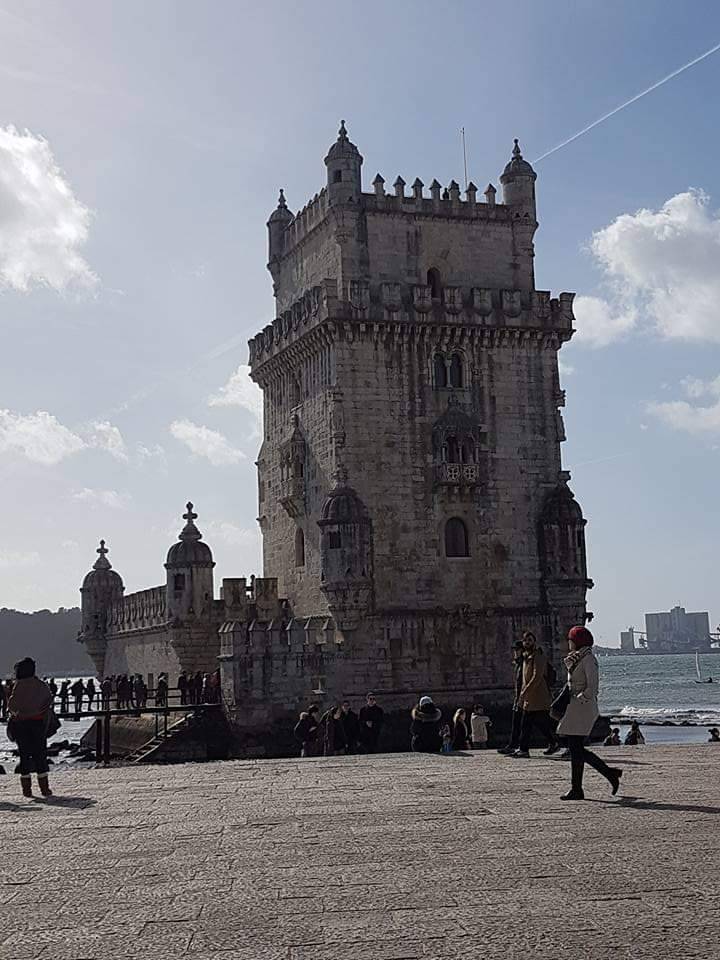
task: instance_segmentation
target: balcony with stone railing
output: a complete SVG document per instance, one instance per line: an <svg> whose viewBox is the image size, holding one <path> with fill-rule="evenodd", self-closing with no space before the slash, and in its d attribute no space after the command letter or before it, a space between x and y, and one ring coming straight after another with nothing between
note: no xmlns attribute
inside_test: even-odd
<svg viewBox="0 0 720 960"><path fill-rule="evenodd" d="M477 485L480 481L480 469L478 464L474 463L443 463L435 465L435 482L439 484L458 486L470 486Z"/></svg>

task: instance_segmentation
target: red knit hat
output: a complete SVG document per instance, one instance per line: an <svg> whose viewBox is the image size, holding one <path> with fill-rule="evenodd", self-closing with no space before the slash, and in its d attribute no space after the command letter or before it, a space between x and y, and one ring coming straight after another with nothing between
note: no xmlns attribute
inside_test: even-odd
<svg viewBox="0 0 720 960"><path fill-rule="evenodd" d="M594 639L590 631L584 626L573 626L568 633L568 640L573 642L577 648L584 647L588 647L594 645Z"/></svg>

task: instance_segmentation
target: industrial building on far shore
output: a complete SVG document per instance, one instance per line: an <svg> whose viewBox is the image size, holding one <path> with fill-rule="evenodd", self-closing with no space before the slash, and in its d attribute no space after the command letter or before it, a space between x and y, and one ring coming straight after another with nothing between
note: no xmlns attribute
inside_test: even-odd
<svg viewBox="0 0 720 960"><path fill-rule="evenodd" d="M675 654L712 652L713 637L710 630L710 618L708 612L687 612L684 607L676 606L667 612L653 613L645 613L645 632L639 631L632 627L620 633L620 646L623 653Z"/></svg>

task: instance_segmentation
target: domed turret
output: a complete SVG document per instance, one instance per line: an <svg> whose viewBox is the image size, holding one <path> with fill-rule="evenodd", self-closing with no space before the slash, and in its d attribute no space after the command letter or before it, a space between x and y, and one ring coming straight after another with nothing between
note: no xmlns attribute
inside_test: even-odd
<svg viewBox="0 0 720 960"><path fill-rule="evenodd" d="M113 570L107 557L108 551L105 545L105 540L101 540L97 552L99 556L90 572L85 576L81 589L81 630L79 639L86 644L90 656L95 664L98 675L103 674L103 669L106 645L105 637L109 610L113 604L122 600L124 592L124 584L119 574Z"/></svg>
<svg viewBox="0 0 720 960"><path fill-rule="evenodd" d="M320 527L321 589L327 600L330 611L341 630L354 629L363 617L371 612L373 603L373 567L372 524L366 507L356 492L347 484L347 475L341 467L335 475L335 485L324 501L318 523Z"/></svg>
<svg viewBox="0 0 720 960"><path fill-rule="evenodd" d="M187 502L187 511L182 517L187 521L179 536L178 541L169 549L165 566L167 573L167 602L168 616L170 620L182 620L189 616L198 615L209 609L214 596L213 575L214 563L211 550L202 540L202 535L194 523L198 516L193 511L193 503Z"/></svg>
<svg viewBox="0 0 720 960"><path fill-rule="evenodd" d="M269 252L268 255L269 262L273 261L283 254L284 250L284 236L287 225L293 220L293 214L288 208L286 202L283 189L280 189L278 203L276 208L271 215L267 223L268 231Z"/></svg>
<svg viewBox="0 0 720 960"><path fill-rule="evenodd" d="M503 203L518 207L521 214L528 214L535 220L535 183L537 176L530 163L523 158L517 138L515 139L511 159L506 166L500 179L503 189Z"/></svg>
<svg viewBox="0 0 720 960"><path fill-rule="evenodd" d="M325 159L325 164L327 169L328 197L330 204L358 202L362 191L361 178L361 170L363 159L357 147L349 140L343 119L340 126L337 141L331 146Z"/></svg>

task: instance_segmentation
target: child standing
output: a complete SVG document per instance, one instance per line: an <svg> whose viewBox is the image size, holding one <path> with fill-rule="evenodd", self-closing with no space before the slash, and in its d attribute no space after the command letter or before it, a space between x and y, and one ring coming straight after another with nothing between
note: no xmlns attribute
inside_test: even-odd
<svg viewBox="0 0 720 960"><path fill-rule="evenodd" d="M475 704L471 716L471 729L472 747L475 749L486 749L488 742L488 726L491 725L491 720L484 712L482 704Z"/></svg>
<svg viewBox="0 0 720 960"><path fill-rule="evenodd" d="M452 732L449 724L445 724L442 729L442 753L447 754L452 753Z"/></svg>

